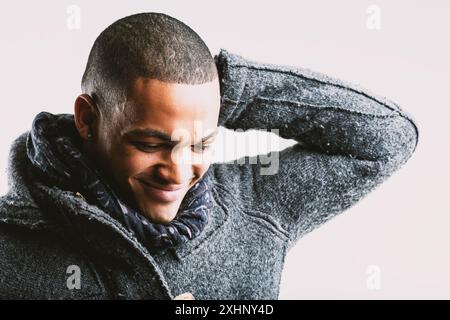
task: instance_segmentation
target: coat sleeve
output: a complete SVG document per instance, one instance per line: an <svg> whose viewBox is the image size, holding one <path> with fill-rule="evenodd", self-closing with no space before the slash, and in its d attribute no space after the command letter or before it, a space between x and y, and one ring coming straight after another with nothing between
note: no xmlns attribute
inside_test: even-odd
<svg viewBox="0 0 450 320"><path fill-rule="evenodd" d="M306 69L297 67L256 62L222 49L215 57L221 85L221 109L219 117L219 125L232 130L273 130L282 138L296 140L296 144L280 151L272 151L262 158L246 156L238 160L214 164L214 178L225 188L231 191L245 213L260 217L285 234L288 248L292 247L300 237L347 209L365 196L404 164L415 150L418 140L418 130L416 122L396 104L355 85ZM272 159L270 165L258 159Z"/></svg>

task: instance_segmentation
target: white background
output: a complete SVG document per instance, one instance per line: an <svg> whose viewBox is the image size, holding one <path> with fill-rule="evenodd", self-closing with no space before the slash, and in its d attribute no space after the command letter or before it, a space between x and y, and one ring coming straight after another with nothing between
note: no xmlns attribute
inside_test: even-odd
<svg viewBox="0 0 450 320"><path fill-rule="evenodd" d="M449 106L450 62L449 29L450 1L370 1L359 0L335 1L182 1L70 1L18 1L2 2L0 13L1 69L0 195L7 191L6 167L9 148L14 138L30 128L33 117L39 112L72 113L74 99L80 92L80 81L93 41L105 27L123 16L144 11L164 12L188 24L204 39L214 55L221 48L264 62L302 66L361 85L398 103L417 120L420 131L420 142L415 154L405 166L380 187L355 206L303 238L288 255L281 285L280 299L339 298L375 299L386 298L450 298L450 219L448 183L449 179ZM69 4L80 7L80 29L70 29L67 25ZM380 29L371 29L366 25L371 14L366 11L370 5L377 5L380 10ZM281 148L293 142L282 141Z"/></svg>

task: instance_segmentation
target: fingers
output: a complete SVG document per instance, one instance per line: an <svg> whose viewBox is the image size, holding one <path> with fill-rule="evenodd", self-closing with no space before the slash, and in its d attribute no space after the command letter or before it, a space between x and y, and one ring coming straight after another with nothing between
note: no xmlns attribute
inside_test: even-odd
<svg viewBox="0 0 450 320"><path fill-rule="evenodd" d="M175 297L173 300L195 300L194 296L189 292L184 292L186 293L183 293Z"/></svg>

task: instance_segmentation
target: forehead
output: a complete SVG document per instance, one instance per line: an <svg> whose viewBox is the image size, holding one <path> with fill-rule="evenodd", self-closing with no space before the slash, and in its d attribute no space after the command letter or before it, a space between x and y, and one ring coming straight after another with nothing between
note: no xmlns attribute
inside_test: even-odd
<svg viewBox="0 0 450 320"><path fill-rule="evenodd" d="M175 84L163 82L155 79L141 78L136 79L132 88L128 103L123 114L123 133L137 129L150 129L172 134L177 130L179 132L188 132L191 136L199 139L217 129L217 124L220 107L220 90L218 81L209 82L204 84L198 84L194 85L186 84Z"/></svg>

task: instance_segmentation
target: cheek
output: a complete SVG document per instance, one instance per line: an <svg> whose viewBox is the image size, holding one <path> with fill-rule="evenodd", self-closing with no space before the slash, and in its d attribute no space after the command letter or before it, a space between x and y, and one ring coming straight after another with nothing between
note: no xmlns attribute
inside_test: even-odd
<svg viewBox="0 0 450 320"><path fill-rule="evenodd" d="M121 176L130 177L140 173L146 170L150 167L157 163L157 156L154 154L148 154L134 150L130 150L130 148L124 148L115 152L114 159L115 166L120 172Z"/></svg>
<svg viewBox="0 0 450 320"><path fill-rule="evenodd" d="M141 153L136 152L136 153L131 154L127 157L124 160L129 172L133 174L136 174L142 172L146 170L150 167L157 162L157 160L154 156L148 155Z"/></svg>
<svg viewBox="0 0 450 320"><path fill-rule="evenodd" d="M204 175L208 169L210 165L208 164L205 164L201 165L193 166L193 168L195 175L199 176L199 177Z"/></svg>

